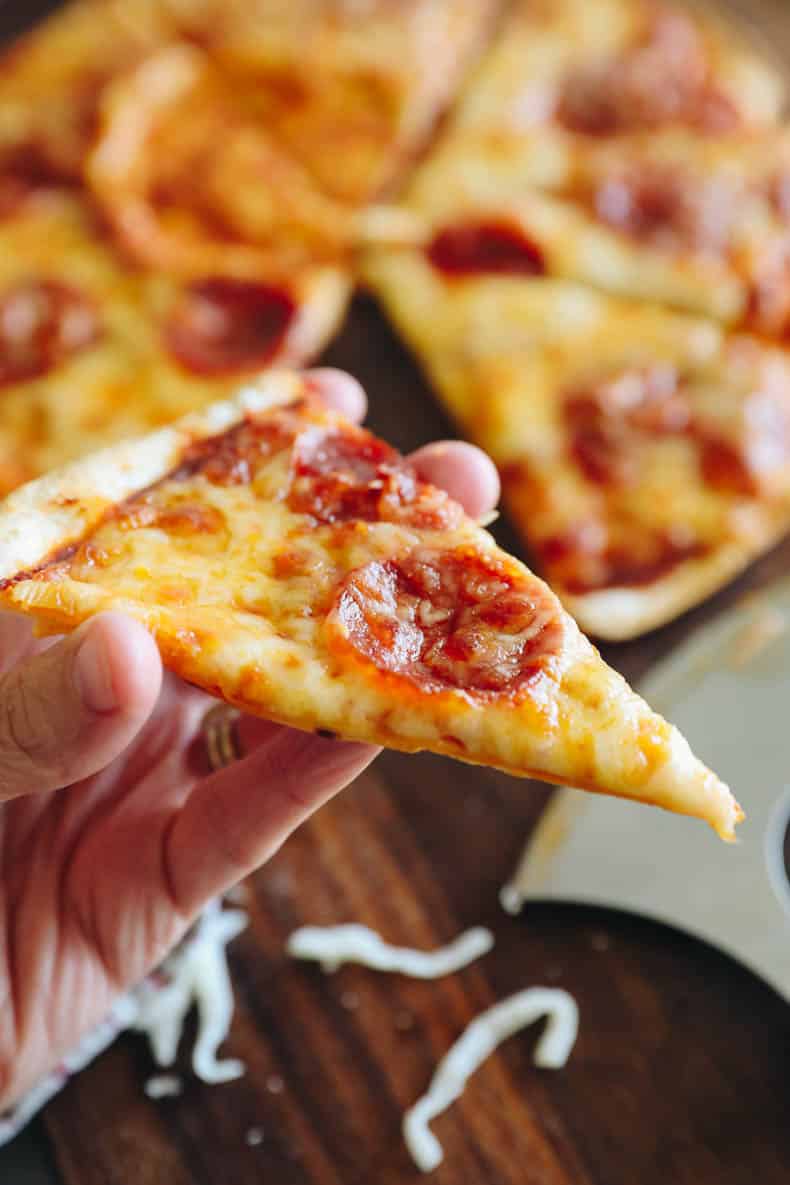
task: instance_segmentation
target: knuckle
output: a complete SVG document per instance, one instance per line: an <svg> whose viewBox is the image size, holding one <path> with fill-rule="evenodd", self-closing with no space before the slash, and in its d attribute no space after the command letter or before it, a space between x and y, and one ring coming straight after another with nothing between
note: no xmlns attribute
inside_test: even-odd
<svg viewBox="0 0 790 1185"><path fill-rule="evenodd" d="M67 770L67 749L59 741L57 726L59 714L53 711L52 699L31 680L26 678L22 667L8 673L0 682L0 770L4 765L9 773L24 773L55 776Z"/></svg>

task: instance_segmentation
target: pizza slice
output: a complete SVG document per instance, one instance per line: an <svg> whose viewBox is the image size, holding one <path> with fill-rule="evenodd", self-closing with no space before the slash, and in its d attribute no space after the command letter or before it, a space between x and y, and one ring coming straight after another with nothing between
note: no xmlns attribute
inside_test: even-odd
<svg viewBox="0 0 790 1185"><path fill-rule="evenodd" d="M398 0L366 0L363 4L334 0L203 0L193 8L192 21L212 30L208 40L215 57L238 74L257 77L264 120L326 195L343 202L367 202L398 181L426 142L439 117L449 105L464 74L488 40L503 0ZM173 9L185 7L177 0L157 0Z"/></svg>
<svg viewBox="0 0 790 1185"><path fill-rule="evenodd" d="M470 79L453 110L445 135L421 175L421 193L437 195L447 187L508 194L530 185L552 187L568 168L568 160L593 145L633 136L683 130L702 138L757 132L778 123L786 97L783 73L749 46L747 40L709 14L655 0L517 0L499 36Z"/></svg>
<svg viewBox="0 0 790 1185"><path fill-rule="evenodd" d="M783 127L755 134L706 138L684 129L585 142L553 157L553 179L543 187L529 185L528 174L503 185L495 172L468 170L465 184L443 174L435 159L418 174L410 201L424 218L422 237L430 239L437 227L485 225L499 222L530 243L536 272L580 282L620 295L652 300L781 339L790 325L790 133Z"/></svg>
<svg viewBox="0 0 790 1185"><path fill-rule="evenodd" d="M498 237L447 231L442 251L379 252L368 262L368 280L462 430L491 454L500 470L509 509L537 565L583 628L604 639L626 639L670 620L717 589L790 530L790 357L786 350L743 334L728 334L714 322L687 317L653 305L621 301L567 282L530 278L530 251L499 227Z"/></svg>
<svg viewBox="0 0 790 1185"><path fill-rule="evenodd" d="M287 276L312 265L346 262L358 242L414 236L408 211L343 201L320 190L308 172L282 145L268 115L266 92L257 73L242 74L218 64L209 52L187 44L175 44L149 54L141 65L108 83L99 104L97 132L84 163L84 181L114 234L116 244L134 263L186 278L207 274L257 279Z"/></svg>
<svg viewBox="0 0 790 1185"><path fill-rule="evenodd" d="M681 734L655 715L601 659L548 589L442 492L422 482L392 448L319 405L302 377L277 371L237 397L135 442L122 444L16 490L0 508L0 604L35 617L45 630L62 631L111 606L137 617L153 632L168 666L186 679L241 708L289 725L412 751L427 749L505 770L646 801L706 819L723 838L731 838L741 812L725 786L693 756Z"/></svg>
<svg viewBox="0 0 790 1185"><path fill-rule="evenodd" d="M240 381L267 366L300 363L317 353L336 327L345 310L350 284L344 270L328 266L302 270L286 280L265 282L207 275L188 281L139 271L119 257L101 233L94 211L74 192L47 190L0 222L0 493L97 447L158 426L234 391Z"/></svg>
<svg viewBox="0 0 790 1185"><path fill-rule="evenodd" d="M498 0L468 6L464 0L414 0L394 6L387 0L352 8L338 0L304 0L284 5L276 0L202 0L189 6L174 0L75 0L16 42L3 56L0 88L0 214L43 187L88 183L120 244L139 263L182 274L284 275L297 267L336 259L359 239L399 236L380 210L365 212L418 149L451 96L462 69L483 39Z"/></svg>
<svg viewBox="0 0 790 1185"><path fill-rule="evenodd" d="M502 35L465 92L443 138L418 171L409 190L409 202L432 222L500 219L516 222L546 274L589 284L617 294L656 301L779 337L790 319L790 135L777 123L783 92L779 75L730 31L681 9L637 0L564 0L552 5L518 4Z"/></svg>

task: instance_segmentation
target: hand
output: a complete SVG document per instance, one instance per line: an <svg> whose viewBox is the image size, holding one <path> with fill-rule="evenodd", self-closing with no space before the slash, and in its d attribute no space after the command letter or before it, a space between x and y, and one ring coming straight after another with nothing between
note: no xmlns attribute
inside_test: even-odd
<svg viewBox="0 0 790 1185"><path fill-rule="evenodd" d="M105 614L86 623L66 639L35 641L25 618L0 614L0 1086L0 1111L36 1082L107 1013L115 997L141 980L181 937L205 904L271 857L289 834L322 804L350 782L376 755L371 746L327 740L251 717L241 717L237 728L244 757L230 768L209 773L201 740L201 722L213 700L162 671L158 649L141 624L117 614ZM470 445L450 443L424 447L411 458L421 475L445 487L475 517L494 508L500 490L492 462ZM336 371L314 371L311 380L326 402L361 420L366 398L354 380Z"/></svg>

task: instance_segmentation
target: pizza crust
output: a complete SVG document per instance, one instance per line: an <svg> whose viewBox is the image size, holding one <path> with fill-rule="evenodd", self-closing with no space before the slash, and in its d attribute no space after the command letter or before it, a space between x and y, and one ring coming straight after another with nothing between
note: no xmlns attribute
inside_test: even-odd
<svg viewBox="0 0 790 1185"><path fill-rule="evenodd" d="M247 412L262 412L296 399L303 388L298 376L285 371L271 373L257 384L242 389L233 399L213 404L145 437L128 440L75 462L12 491L0 507L0 581L37 565L53 552L80 537L100 520L107 508L158 481L175 467L184 449L194 441L220 433L239 420Z"/></svg>
<svg viewBox="0 0 790 1185"><path fill-rule="evenodd" d="M758 530L751 532L748 542L732 543L701 559L686 561L669 575L646 587L615 587L582 595L563 594L563 603L583 630L599 638L615 642L628 641L670 622L718 591L741 573L754 560L780 542L790 529L790 510L777 514L764 513Z"/></svg>

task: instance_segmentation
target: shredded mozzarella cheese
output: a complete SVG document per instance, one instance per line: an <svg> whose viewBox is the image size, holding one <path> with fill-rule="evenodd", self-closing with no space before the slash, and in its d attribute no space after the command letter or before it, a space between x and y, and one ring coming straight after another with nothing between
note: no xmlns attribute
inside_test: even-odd
<svg viewBox="0 0 790 1185"><path fill-rule="evenodd" d="M430 1130L429 1123L460 1097L470 1076L502 1041L544 1016L548 1017L548 1024L534 1051L534 1065L545 1068L560 1068L566 1063L576 1039L578 1028L578 1009L574 998L563 990L535 987L524 990L493 1006L474 1020L437 1066L428 1090L404 1115L403 1134L410 1153L420 1171L430 1172L440 1164L443 1158L442 1146Z"/></svg>
<svg viewBox="0 0 790 1185"><path fill-rule="evenodd" d="M487 928L477 927L469 929L445 946L429 952L389 945L377 933L362 925L351 924L332 927L307 926L296 930L289 937L286 947L288 954L296 958L318 961L325 972L332 973L345 963L352 962L377 970L395 972L421 979L437 978L453 973L490 951L495 943L492 933Z"/></svg>
<svg viewBox="0 0 790 1185"><path fill-rule="evenodd" d="M502 887L499 894L499 901L503 911L514 917L519 914L524 904L524 896L517 884L513 882L509 882Z"/></svg>
<svg viewBox="0 0 790 1185"><path fill-rule="evenodd" d="M182 1092L183 1086L181 1078L176 1075L163 1074L151 1076L144 1085L144 1092L149 1099L156 1100L163 1098L179 1096Z"/></svg>
<svg viewBox="0 0 790 1185"><path fill-rule="evenodd" d="M163 965L162 971L169 981L162 987L148 980L137 991L139 1010L132 1027L147 1033L155 1063L162 1067L171 1066L175 1060L185 1019L193 1004L198 1008L198 1031L192 1054L192 1064L195 1075L207 1084L225 1082L239 1077L244 1071L243 1063L235 1059L218 1060L216 1051L228 1035L234 1003L225 950L226 944L245 928L248 916L241 910L223 910L217 901L207 908L189 939L172 953Z"/></svg>

